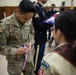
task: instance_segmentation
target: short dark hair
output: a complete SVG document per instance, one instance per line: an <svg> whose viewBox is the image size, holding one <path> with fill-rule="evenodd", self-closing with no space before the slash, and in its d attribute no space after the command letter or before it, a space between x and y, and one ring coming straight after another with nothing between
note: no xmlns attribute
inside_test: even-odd
<svg viewBox="0 0 76 75"><path fill-rule="evenodd" d="M35 12L35 8L33 4L30 0L22 0L19 5L18 7L21 13L34 12Z"/></svg>
<svg viewBox="0 0 76 75"><path fill-rule="evenodd" d="M52 4L50 5L55 7L57 5L54 4Z"/></svg>
<svg viewBox="0 0 76 75"><path fill-rule="evenodd" d="M58 29L62 32L63 32L64 35L67 42L74 42L72 41L76 40L76 11L72 10L65 10L67 11L63 11L63 13L59 14L55 19L55 29L57 30Z"/></svg>

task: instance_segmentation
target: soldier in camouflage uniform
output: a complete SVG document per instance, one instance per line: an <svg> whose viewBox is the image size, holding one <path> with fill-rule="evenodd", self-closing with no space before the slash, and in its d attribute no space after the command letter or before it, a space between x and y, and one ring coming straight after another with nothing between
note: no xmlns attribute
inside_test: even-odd
<svg viewBox="0 0 76 75"><path fill-rule="evenodd" d="M10 16L2 20L2 22L0 24L0 54L6 55L6 58L8 62L8 69L7 67L9 75L21 75L23 62L24 60L24 55L27 53L25 52L29 52L30 51L32 38L31 36L33 35L31 35L33 32L33 27L31 23L30 22L26 23L27 21L31 19L34 14L35 10L33 5L31 1L27 0L25 1L21 1L19 5L17 10ZM28 61L27 60L26 66L26 70L24 71L24 75L33 75L33 66L31 61L33 61L29 59L30 58L29 55L31 54L28 54ZM24 48L20 46L23 45L24 45Z"/></svg>

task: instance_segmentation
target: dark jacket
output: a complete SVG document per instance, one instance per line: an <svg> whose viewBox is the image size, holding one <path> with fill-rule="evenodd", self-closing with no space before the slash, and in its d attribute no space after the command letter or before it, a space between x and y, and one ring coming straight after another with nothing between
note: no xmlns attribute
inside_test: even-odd
<svg viewBox="0 0 76 75"><path fill-rule="evenodd" d="M34 40L35 38L35 43L39 44L43 44L46 43L47 39L47 24L46 26L43 22L46 18L46 12L43 6L38 2L37 3L36 7L35 5L36 11L33 17L33 24L35 32L35 36Z"/></svg>
<svg viewBox="0 0 76 75"><path fill-rule="evenodd" d="M54 15L57 11L58 10L49 10L46 15L47 15L48 19L49 18Z"/></svg>

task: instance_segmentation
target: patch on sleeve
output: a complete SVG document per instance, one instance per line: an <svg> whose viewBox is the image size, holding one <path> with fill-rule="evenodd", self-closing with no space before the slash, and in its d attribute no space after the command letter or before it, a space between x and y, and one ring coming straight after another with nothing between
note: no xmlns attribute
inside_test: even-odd
<svg viewBox="0 0 76 75"><path fill-rule="evenodd" d="M35 18L39 18L39 16L36 12L35 17Z"/></svg>
<svg viewBox="0 0 76 75"><path fill-rule="evenodd" d="M44 71L41 69L39 69L38 74L39 75L43 75Z"/></svg>
<svg viewBox="0 0 76 75"><path fill-rule="evenodd" d="M48 69L49 68L49 64L47 63L43 60L42 59L41 66L43 69Z"/></svg>

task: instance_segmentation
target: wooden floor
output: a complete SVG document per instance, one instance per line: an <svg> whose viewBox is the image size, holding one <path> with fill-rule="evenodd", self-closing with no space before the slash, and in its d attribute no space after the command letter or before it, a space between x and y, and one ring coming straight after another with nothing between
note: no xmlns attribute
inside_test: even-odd
<svg viewBox="0 0 76 75"><path fill-rule="evenodd" d="M0 55L0 75L8 75L7 68L7 61L5 56ZM45 55L53 50L53 48L52 47L48 47L48 43L46 44ZM22 74L21 73L21 75L22 75Z"/></svg>

